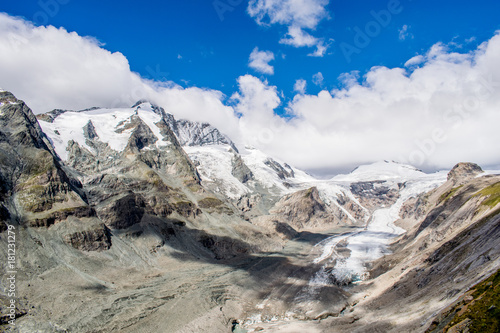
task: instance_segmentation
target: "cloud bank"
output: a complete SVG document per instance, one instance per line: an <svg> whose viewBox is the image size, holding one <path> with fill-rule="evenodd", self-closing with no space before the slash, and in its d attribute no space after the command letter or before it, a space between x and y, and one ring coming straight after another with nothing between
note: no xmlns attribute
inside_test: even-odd
<svg viewBox="0 0 500 333"><path fill-rule="evenodd" d="M344 171L360 164L386 159L409 163L426 170L449 168L459 161L472 161L484 166L500 165L500 156L498 152L500 113L500 37L498 33L475 50L465 54L452 52L443 44L437 43L427 52L408 60L404 68L373 67L363 78L356 72L343 74L339 79L345 88L330 91L324 90L315 95L305 94L305 81L297 81L295 89L298 93L286 107L287 118L276 115L275 109L284 103L279 88L249 74L237 78L238 90L225 102L226 98L220 91L193 87L183 88L174 83L146 80L131 71L127 60L122 54L108 52L96 40L53 27L35 27L23 20L0 13L0 87L13 92L18 98L23 99L38 113L49 111L55 108L81 109L93 106L114 107L128 107L143 97L160 105L179 118L209 122L241 144L250 144L297 167L318 172Z"/></svg>

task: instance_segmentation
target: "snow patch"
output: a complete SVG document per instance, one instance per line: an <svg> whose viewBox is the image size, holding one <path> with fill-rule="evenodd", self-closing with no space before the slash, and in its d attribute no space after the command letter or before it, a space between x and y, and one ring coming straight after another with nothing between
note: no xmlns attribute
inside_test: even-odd
<svg viewBox="0 0 500 333"><path fill-rule="evenodd" d="M276 190L278 195L294 192L301 188L307 188L306 182L316 182L316 179L304 172L293 168L292 169L294 173L294 177L287 178L286 180L280 179L277 173L269 166L265 164L265 161L269 159L270 157L261 151L250 147L246 147L240 152L243 162L249 167L253 174L256 181L269 190L273 189ZM283 181L288 183L293 186L291 189L283 185ZM286 164L282 161L274 159L273 160L283 166Z"/></svg>
<svg viewBox="0 0 500 333"><path fill-rule="evenodd" d="M248 188L232 175L232 162L233 154L229 145L210 145L206 146L188 146L182 147L188 155L195 163L200 163L197 167L203 182L213 183L218 191L228 197L233 199L237 199L250 192L250 189Z"/></svg>

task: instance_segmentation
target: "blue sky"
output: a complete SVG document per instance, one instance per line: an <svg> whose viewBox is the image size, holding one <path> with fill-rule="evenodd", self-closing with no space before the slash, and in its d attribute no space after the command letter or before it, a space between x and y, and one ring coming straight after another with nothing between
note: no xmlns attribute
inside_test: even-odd
<svg viewBox="0 0 500 333"><path fill-rule="evenodd" d="M238 0L122 1L118 3L92 0L5 1L0 7L0 87L11 91L39 114L57 108L77 110L92 107L129 107L143 97L161 106L178 118L209 122L241 145L251 145L292 165L322 176L347 171L358 165L383 160L394 160L413 165L427 171L452 168L459 161L476 162L483 166L500 166L498 151L500 111L500 2L491 0L461 1L399 0Z"/></svg>
<svg viewBox="0 0 500 333"><path fill-rule="evenodd" d="M370 38L369 43L347 59L340 46L343 42L355 47L356 26L364 32L370 23L376 22L371 13L386 10L390 1L348 0L331 0L325 9L329 17L321 20L314 29L308 30L313 36L324 39L329 46L324 57L308 57L315 47L296 47L279 43L286 31L286 25L259 26L247 12L248 1L232 0L135 1L124 0L119 3L93 0L43 0L41 1L9 1L2 4L1 10L16 16L21 16L36 23L48 24L74 31L83 36L92 36L98 39L107 50L123 53L128 59L131 69L144 77L159 80L170 80L183 86L206 87L219 90L229 96L237 90L236 78L247 73L266 79L284 95L284 102L294 96L293 88L297 79L307 80L307 93L316 93L323 88L331 89L339 86L338 78L340 74L355 71L363 75L373 66L402 67L406 61L415 55L425 53L435 42L443 42L464 51L476 48L478 44L490 38L500 27L500 2L491 0L464 1L400 0L397 14L392 14L388 25L380 28L380 32ZM258 72L248 67L250 53L256 47L262 51L272 51L275 59L269 63L275 68L273 75ZM316 86L312 78L319 71L325 80ZM400 37L400 32L405 26L407 32Z"/></svg>

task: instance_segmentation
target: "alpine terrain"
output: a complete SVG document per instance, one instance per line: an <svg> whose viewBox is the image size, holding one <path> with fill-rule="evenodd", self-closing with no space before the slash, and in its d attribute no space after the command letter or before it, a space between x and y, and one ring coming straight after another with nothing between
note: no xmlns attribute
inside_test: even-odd
<svg viewBox="0 0 500 333"><path fill-rule="evenodd" d="M0 292L1 330L17 332L384 332L498 332L500 313L500 175L471 163L459 163L451 170L427 174L411 166L387 160L361 166L351 172L326 180L315 177L253 147L238 144L209 124L177 119L161 107L142 99L130 108L105 109L97 107L80 111L56 110L35 116L28 106L8 91L0 91L0 247L7 260L0 260L3 277Z"/></svg>

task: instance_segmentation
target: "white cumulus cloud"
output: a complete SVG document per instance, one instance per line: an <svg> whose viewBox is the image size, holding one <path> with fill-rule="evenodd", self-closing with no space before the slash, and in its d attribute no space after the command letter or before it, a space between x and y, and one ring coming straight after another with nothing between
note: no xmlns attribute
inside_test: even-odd
<svg viewBox="0 0 500 333"><path fill-rule="evenodd" d="M295 91L301 94L304 94L306 90L306 86L307 84L306 80L302 79L297 79L294 85L294 91Z"/></svg>
<svg viewBox="0 0 500 333"><path fill-rule="evenodd" d="M275 59L274 53L270 51L259 51L258 47L255 47L251 53L249 57L249 67L255 70L260 73L265 74L274 75L274 67L269 64L269 62Z"/></svg>
<svg viewBox="0 0 500 333"><path fill-rule="evenodd" d="M233 129L229 125L225 133L237 136L237 119L231 107L225 106L221 101L224 95L219 91L193 87L185 89L172 82L162 82L142 79L138 74L131 71L128 61L124 55L118 52L112 53L106 50L93 38L79 36L79 34L50 26L36 27L24 20L0 13L0 84L24 101L37 113L46 112L56 108L77 110L94 106L107 107L131 107L138 99L146 98L166 108L167 112L171 112L180 118L210 122L215 126L225 127L225 123L232 124ZM161 69L157 66L150 68L150 76L163 77Z"/></svg>
<svg viewBox="0 0 500 333"><path fill-rule="evenodd" d="M322 73L321 72L317 72L319 73L314 74L312 78L314 84L321 87L322 86L324 81L324 77Z"/></svg>
<svg viewBox="0 0 500 333"><path fill-rule="evenodd" d="M425 57L421 55L417 55L409 59L404 65L406 67L410 67L418 65L424 62L425 61Z"/></svg>
<svg viewBox="0 0 500 333"><path fill-rule="evenodd" d="M247 9L248 14L260 25L270 26L276 24L289 27L286 35L279 42L296 47L311 47L316 46L317 50L311 54L315 56L324 56L327 46L323 39L312 36L307 30L314 31L321 21L330 17L327 8L329 0L250 0Z"/></svg>

